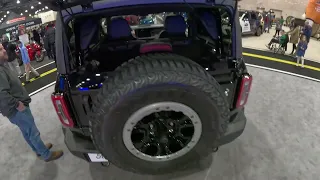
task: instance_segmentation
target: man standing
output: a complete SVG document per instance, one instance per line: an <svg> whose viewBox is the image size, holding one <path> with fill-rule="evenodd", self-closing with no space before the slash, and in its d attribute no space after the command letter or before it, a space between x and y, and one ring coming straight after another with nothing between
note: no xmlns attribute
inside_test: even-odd
<svg viewBox="0 0 320 180"><path fill-rule="evenodd" d="M49 47L50 53L55 61L56 61L55 45L55 29L53 24L49 24L48 27L47 31L46 29L45 37L48 43Z"/></svg>
<svg viewBox="0 0 320 180"><path fill-rule="evenodd" d="M47 162L55 160L59 158L63 155L63 151L50 151L53 145L49 143L45 145L40 137L40 133L37 128L32 114L29 106L31 99L25 89L21 84L21 82L18 77L11 72L12 71L3 65L8 60L8 56L6 51L0 43L0 110L1 114L9 119L11 123L19 127L25 140L36 154L40 158Z"/></svg>

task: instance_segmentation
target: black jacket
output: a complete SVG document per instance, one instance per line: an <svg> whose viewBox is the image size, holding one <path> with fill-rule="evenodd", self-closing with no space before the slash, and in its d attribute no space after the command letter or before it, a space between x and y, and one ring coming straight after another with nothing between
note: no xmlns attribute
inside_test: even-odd
<svg viewBox="0 0 320 180"><path fill-rule="evenodd" d="M9 43L7 47L7 51L6 49L8 57L8 62L11 62L17 58L17 55L15 51L16 49L16 45L12 43Z"/></svg>
<svg viewBox="0 0 320 180"><path fill-rule="evenodd" d="M46 32L45 34L45 38L47 38L48 42L48 43L52 44L55 43L55 28L51 27L49 27Z"/></svg>
<svg viewBox="0 0 320 180"><path fill-rule="evenodd" d="M21 85L21 81L20 80L11 70L6 67L2 65L0 65L0 113L4 116L11 118L18 112L17 109L16 109L20 100L24 105L28 106L31 101L31 99L28 94L24 87Z"/></svg>

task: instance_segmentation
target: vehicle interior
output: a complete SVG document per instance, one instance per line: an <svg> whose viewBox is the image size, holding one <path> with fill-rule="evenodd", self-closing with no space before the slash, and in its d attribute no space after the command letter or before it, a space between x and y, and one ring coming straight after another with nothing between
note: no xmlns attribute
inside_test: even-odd
<svg viewBox="0 0 320 180"><path fill-rule="evenodd" d="M159 11L159 6L151 7L142 7L143 11L150 10L142 14L140 9L135 9L131 13L129 9L113 12L115 13L104 14L100 12L94 16L83 16L71 18L66 29L67 38L70 45L69 64L71 71L68 75L68 82L74 106L80 121L83 126L89 126L88 122L93 102L103 84L106 79L111 77L116 72L115 69L125 62L135 57L152 53L171 53L180 55L188 58L198 63L212 75L221 86L224 91L234 92L236 81L235 77L237 72L233 55L234 51L232 31L232 27L233 17L231 12L224 7L197 7L191 8L185 5L176 7L170 4L168 9L164 8ZM153 18L154 24L141 24L141 19L146 17ZM230 95L228 99L232 105L234 96ZM130 21L133 19L139 19L138 24ZM127 14L117 14L120 12L126 12ZM129 14L130 18L126 18Z"/></svg>
<svg viewBox="0 0 320 180"><path fill-rule="evenodd" d="M184 9L180 8L165 12L160 12L155 9L150 8L150 12L130 14L116 15L109 16L102 14L91 16L77 18L73 18L68 24L66 31L72 54L70 66L73 71L69 76L71 78L76 78L72 87L79 87L84 80L78 77L90 77L96 74L112 73L115 69L123 63L142 54L170 52L184 56L198 63L204 67L209 71L214 71L224 69L230 70L228 62L226 59L232 56L232 46L231 21L232 17L229 11L224 7L196 8L192 8L184 6ZM153 18L155 24L143 24L130 22L132 17L137 18L139 20L146 17ZM90 88L100 87L99 85Z"/></svg>

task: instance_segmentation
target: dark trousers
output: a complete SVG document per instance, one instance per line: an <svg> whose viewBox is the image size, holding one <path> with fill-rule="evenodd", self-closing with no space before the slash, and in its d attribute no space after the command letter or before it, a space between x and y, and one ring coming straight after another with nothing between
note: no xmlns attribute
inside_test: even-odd
<svg viewBox="0 0 320 180"><path fill-rule="evenodd" d="M275 36L278 35L279 37L280 30L276 30L275 35Z"/></svg>
<svg viewBox="0 0 320 180"><path fill-rule="evenodd" d="M296 44L293 44L293 48L291 54L293 54L297 47Z"/></svg>
<svg viewBox="0 0 320 180"><path fill-rule="evenodd" d="M49 48L47 53L49 58L54 58L52 59L56 60L56 54L55 47L55 43L49 43Z"/></svg>

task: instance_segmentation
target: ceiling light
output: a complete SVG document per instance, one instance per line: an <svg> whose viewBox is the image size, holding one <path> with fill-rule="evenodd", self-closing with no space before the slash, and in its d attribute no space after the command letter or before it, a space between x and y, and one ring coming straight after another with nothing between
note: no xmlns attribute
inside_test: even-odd
<svg viewBox="0 0 320 180"><path fill-rule="evenodd" d="M28 15L31 16L31 14Z"/></svg>
<svg viewBox="0 0 320 180"><path fill-rule="evenodd" d="M41 2L38 2L38 4L41 4Z"/></svg>
<svg viewBox="0 0 320 180"><path fill-rule="evenodd" d="M48 9L47 5L46 7L45 5L45 9Z"/></svg>
<svg viewBox="0 0 320 180"><path fill-rule="evenodd" d="M24 13L19 14L22 16L23 14Z"/></svg>
<svg viewBox="0 0 320 180"><path fill-rule="evenodd" d="M34 6L31 6L31 9L34 9Z"/></svg>
<svg viewBox="0 0 320 180"><path fill-rule="evenodd" d="M28 10L25 10L25 12L28 12Z"/></svg>
<svg viewBox="0 0 320 180"><path fill-rule="evenodd" d="M7 15L8 14L11 12L7 11Z"/></svg>
<svg viewBox="0 0 320 180"><path fill-rule="evenodd" d="M44 8L41 9L44 10Z"/></svg>
<svg viewBox="0 0 320 180"><path fill-rule="evenodd" d="M6 17L6 15L3 16Z"/></svg>
<svg viewBox="0 0 320 180"><path fill-rule="evenodd" d="M4 18L1 18L1 22L3 19Z"/></svg>
<svg viewBox="0 0 320 180"><path fill-rule="evenodd" d="M16 0L18 1L15 3L19 4L20 2L20 0Z"/></svg>

